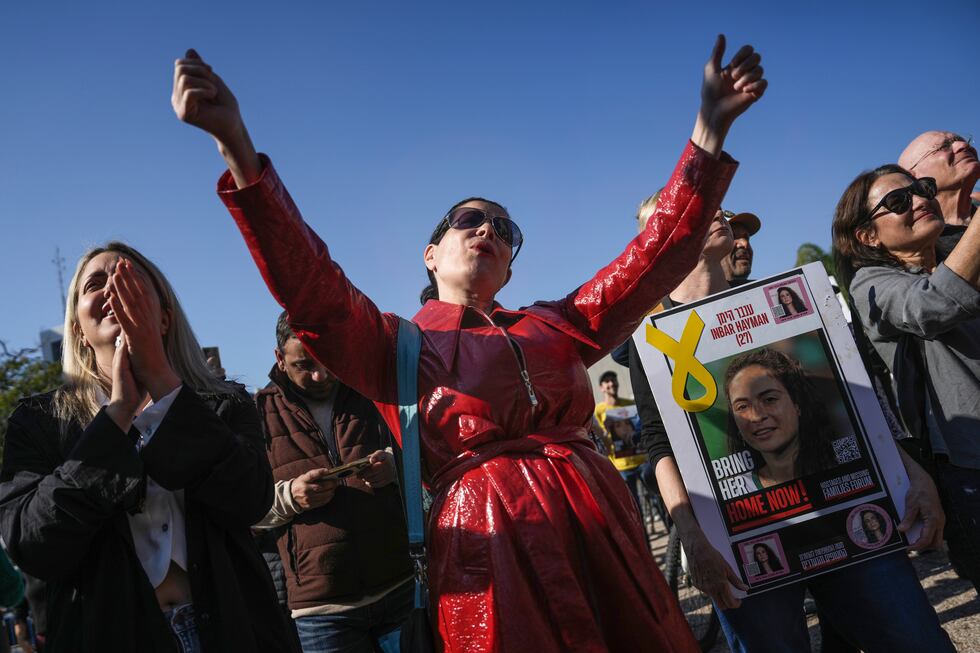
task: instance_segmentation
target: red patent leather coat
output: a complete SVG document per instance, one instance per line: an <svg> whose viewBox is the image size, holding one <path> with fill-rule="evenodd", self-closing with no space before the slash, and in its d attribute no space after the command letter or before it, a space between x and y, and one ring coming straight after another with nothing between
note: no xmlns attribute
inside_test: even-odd
<svg viewBox="0 0 980 653"><path fill-rule="evenodd" d="M688 143L647 227L613 262L563 299L511 311L497 306L490 315L469 307L430 300L414 318L424 335L419 368L419 407L424 471L436 496L427 529L432 616L445 651L531 651L538 653L573 651L694 651L698 650L682 613L653 562L633 501L618 472L587 438L594 402L586 368L631 335L645 314L695 266L707 230L737 166L727 155L719 161ZM323 243L306 224L268 161L260 181L238 191L227 173L219 182L219 193L237 223L270 290L291 316L291 326L307 348L344 382L375 402L397 438L399 434L395 362L398 317L383 313L348 280Z"/></svg>

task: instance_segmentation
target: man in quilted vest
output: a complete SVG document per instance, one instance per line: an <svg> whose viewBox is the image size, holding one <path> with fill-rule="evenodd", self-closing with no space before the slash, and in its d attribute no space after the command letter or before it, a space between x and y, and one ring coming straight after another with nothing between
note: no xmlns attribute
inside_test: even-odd
<svg viewBox="0 0 980 653"><path fill-rule="evenodd" d="M267 517L256 527L277 529L289 607L305 653L339 650L370 653L394 638L412 606L414 585L401 499L388 430L371 402L338 381L307 352L291 330L285 311L277 322L276 363L269 375L272 383L255 396L268 443L269 457L276 483L275 501ZM366 457L371 464L354 474L341 478L332 478L328 470Z"/></svg>

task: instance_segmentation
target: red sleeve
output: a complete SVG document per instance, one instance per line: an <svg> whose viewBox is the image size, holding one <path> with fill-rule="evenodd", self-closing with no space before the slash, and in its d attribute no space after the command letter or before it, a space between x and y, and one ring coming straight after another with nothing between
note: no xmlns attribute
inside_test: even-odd
<svg viewBox="0 0 980 653"><path fill-rule="evenodd" d="M590 365L624 341L636 328L642 318L690 272L696 264L709 226L727 190L738 164L725 153L717 160L692 143L688 142L645 230L631 241L624 252L561 302L566 318L599 344L600 350L582 346L582 354L586 365Z"/></svg>
<svg viewBox="0 0 980 653"><path fill-rule="evenodd" d="M348 280L341 268L331 259L327 246L305 222L268 158L262 155L263 171L259 180L239 190L228 171L218 181L218 193L234 219L264 280L277 302L288 311L294 332L312 354L344 383L372 400L390 403L397 401L394 368L398 317L382 314L372 302Z"/></svg>

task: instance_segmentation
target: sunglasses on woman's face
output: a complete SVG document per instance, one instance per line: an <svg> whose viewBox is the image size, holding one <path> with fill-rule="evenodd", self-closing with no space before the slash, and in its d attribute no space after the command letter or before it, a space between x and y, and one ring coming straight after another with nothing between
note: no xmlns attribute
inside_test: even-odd
<svg viewBox="0 0 980 653"><path fill-rule="evenodd" d="M916 195L929 200L933 199L937 193L937 185L934 178L926 177L913 181L909 186L893 190L885 194L870 212L868 220L873 220L878 209L882 207L895 214L902 214L908 211L912 203L912 195Z"/></svg>
<svg viewBox="0 0 980 653"><path fill-rule="evenodd" d="M523 243L523 235L516 223L507 217L499 216L494 216L480 209L471 207L460 207L450 212L445 218L450 227L457 229L474 229L489 221L496 235L505 243L512 248L513 253L511 259L511 263L515 259Z"/></svg>

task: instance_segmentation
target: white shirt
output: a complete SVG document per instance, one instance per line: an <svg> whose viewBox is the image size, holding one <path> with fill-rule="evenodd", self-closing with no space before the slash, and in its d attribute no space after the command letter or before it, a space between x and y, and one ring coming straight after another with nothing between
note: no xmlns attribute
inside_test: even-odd
<svg viewBox="0 0 980 653"><path fill-rule="evenodd" d="M127 515L137 555L151 584L156 589L166 577L171 560L186 571L188 569L184 511L184 491L171 492L165 489L147 475L145 498L141 513ZM157 402L148 404L132 424L141 433L140 442L136 445L139 450L149 442L183 386L179 386Z"/></svg>

